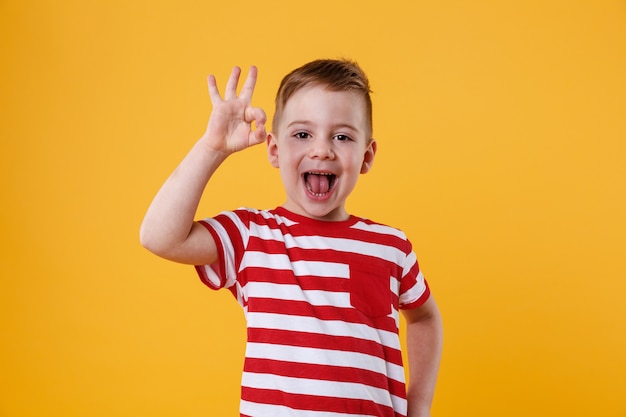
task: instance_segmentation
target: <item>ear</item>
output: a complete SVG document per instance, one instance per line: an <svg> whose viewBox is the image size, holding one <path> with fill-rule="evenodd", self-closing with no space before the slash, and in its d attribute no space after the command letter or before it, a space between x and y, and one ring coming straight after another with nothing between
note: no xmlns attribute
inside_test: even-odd
<svg viewBox="0 0 626 417"><path fill-rule="evenodd" d="M279 168L278 147L276 135L271 131L267 136L266 141L268 157L271 165L275 168Z"/></svg>
<svg viewBox="0 0 626 417"><path fill-rule="evenodd" d="M377 142L372 138L365 152L363 161L362 166L360 172L362 174L369 172L373 164L377 148Z"/></svg>

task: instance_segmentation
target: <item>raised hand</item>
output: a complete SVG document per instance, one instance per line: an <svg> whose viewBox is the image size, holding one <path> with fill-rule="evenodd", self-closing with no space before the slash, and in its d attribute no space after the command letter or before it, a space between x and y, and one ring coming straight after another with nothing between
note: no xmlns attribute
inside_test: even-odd
<svg viewBox="0 0 626 417"><path fill-rule="evenodd" d="M252 65L239 95L237 95L237 89L241 72L239 67L233 68L226 87L223 99L218 90L215 77L211 74L208 78L208 88L213 108L206 132L203 138L206 144L212 149L227 155L265 141L267 134L265 129L266 115L262 109L250 105L257 77L257 68Z"/></svg>

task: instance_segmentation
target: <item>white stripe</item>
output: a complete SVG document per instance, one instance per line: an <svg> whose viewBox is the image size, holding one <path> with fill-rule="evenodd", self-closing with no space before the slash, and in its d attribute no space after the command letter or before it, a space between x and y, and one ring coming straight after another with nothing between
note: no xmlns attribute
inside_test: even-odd
<svg viewBox="0 0 626 417"><path fill-rule="evenodd" d="M201 268L204 274L208 280L213 286L218 288L220 287L220 283L219 276L213 269L211 265L200 265L199 267Z"/></svg>
<svg viewBox="0 0 626 417"><path fill-rule="evenodd" d="M268 404L254 403L243 400L240 403L240 413L246 415L257 417L329 417L377 417L369 415L341 413L323 411L301 410L295 410L285 406Z"/></svg>
<svg viewBox="0 0 626 417"><path fill-rule="evenodd" d="M370 401L392 408L391 396L388 391L358 383L308 379L282 376L270 374L264 374L244 372L242 380L242 385L249 388L268 389L277 390L293 394L300 394Z"/></svg>
<svg viewBox="0 0 626 417"><path fill-rule="evenodd" d="M238 230L243 242L243 246L246 247L247 245L249 233L249 229L241 220L238 215L234 212L227 211L222 213L222 214L230 219Z"/></svg>
<svg viewBox="0 0 626 417"><path fill-rule="evenodd" d="M281 229L273 228L268 225L255 223L254 226L256 227L251 227L251 235L259 238L265 240L283 241L287 239L291 239L291 234L283 234L283 231Z"/></svg>
<svg viewBox="0 0 626 417"><path fill-rule="evenodd" d="M401 295L399 301L400 305L409 304L415 301L421 297L425 291L426 287L423 275L421 271L418 274L416 284Z"/></svg>
<svg viewBox="0 0 626 417"><path fill-rule="evenodd" d="M348 252L359 253L384 259L391 261L404 258L405 253L395 247L352 239L317 236L299 236L295 237L290 234L283 234L282 230L272 228L267 225L254 224L255 227L251 228L250 235L265 240L270 240L284 242L287 248L315 249L322 250L333 250L343 252Z"/></svg>
<svg viewBox="0 0 626 417"><path fill-rule="evenodd" d="M273 313L253 312L249 312L246 318L248 323L248 328L263 328L306 332L326 334L332 336L349 336L373 341L387 347L400 350L400 345L398 335L392 332L374 328L365 324L345 322L337 320L321 320L312 317L298 316L293 316Z"/></svg>
<svg viewBox="0 0 626 417"><path fill-rule="evenodd" d="M348 278L350 277L349 266L346 264L316 261L296 261L292 263L294 272L296 276L306 276L313 275L319 277Z"/></svg>
<svg viewBox="0 0 626 417"><path fill-rule="evenodd" d="M416 254L413 252L409 253L406 257L405 255L404 267L402 275L403 277L409 273L411 268L412 268L417 261Z"/></svg>
<svg viewBox="0 0 626 417"><path fill-rule="evenodd" d="M240 271L248 267L256 267L267 268L277 270L291 270L291 263L289 257L285 254L267 254L262 252L246 251L243 256L240 266Z"/></svg>
<svg viewBox="0 0 626 417"><path fill-rule="evenodd" d="M396 365L388 362L381 358L363 353L304 347L280 345L263 343L253 343L251 342L247 344L246 353L246 358L252 358L278 360L299 363L345 367L348 365L355 368L367 370L378 373L389 378L397 381L404 382L404 371L402 366Z"/></svg>
<svg viewBox="0 0 626 417"><path fill-rule="evenodd" d="M317 236L299 236L285 241L287 248L315 249L332 250L340 252L357 253L378 258L384 259L397 264L397 261L405 258L406 254L396 247L370 242L364 242L359 240Z"/></svg>
<svg viewBox="0 0 626 417"><path fill-rule="evenodd" d="M249 282L245 287L245 291L249 294L254 294L254 298L267 298L283 300L306 301L312 305L317 306L331 306L341 308L351 308L349 293L323 291L321 290L302 290L301 286L285 284L279 284L260 282Z"/></svg>
<svg viewBox="0 0 626 417"><path fill-rule="evenodd" d="M246 251L240 265L240 271L248 267L255 267L276 270L292 270L296 276L307 276L311 275L320 277L349 278L349 266L345 264L317 261L296 261L292 262L286 254L268 254L263 252L253 251Z"/></svg>
<svg viewBox="0 0 626 417"><path fill-rule="evenodd" d="M353 229L362 230L364 231L387 235L391 235L399 238L406 241L406 237L405 233L398 229L389 226L378 224L368 224L364 222L360 221L351 226Z"/></svg>
<svg viewBox="0 0 626 417"><path fill-rule="evenodd" d="M261 211L253 209L248 209L246 210L251 211L257 214L261 214L262 217L269 220L269 219L277 221L280 224L284 224L290 226L291 226L298 223L289 219L285 217L280 216L276 214L272 214L269 210L261 210Z"/></svg>
<svg viewBox="0 0 626 417"><path fill-rule="evenodd" d="M219 237L223 247L224 253L223 257L220 253L220 258L224 261L225 267L225 275L223 278L227 279L225 287L229 287L234 283L236 276L234 258L234 249L226 230L219 222L213 219L205 219L206 222L212 227ZM204 268L210 280L214 285L219 286L220 280L220 276L209 266L205 266Z"/></svg>

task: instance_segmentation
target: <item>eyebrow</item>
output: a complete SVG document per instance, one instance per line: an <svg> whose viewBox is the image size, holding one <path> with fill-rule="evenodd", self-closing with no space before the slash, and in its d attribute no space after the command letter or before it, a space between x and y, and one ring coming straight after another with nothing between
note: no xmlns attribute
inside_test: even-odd
<svg viewBox="0 0 626 417"><path fill-rule="evenodd" d="M341 123L336 125L332 125L333 130L334 129L338 129L345 128L352 130L356 132L357 132L361 131L354 126L350 124L345 123ZM296 120L291 122L285 127L289 128L293 126L294 125L305 125L305 126L314 124L313 122L306 120Z"/></svg>

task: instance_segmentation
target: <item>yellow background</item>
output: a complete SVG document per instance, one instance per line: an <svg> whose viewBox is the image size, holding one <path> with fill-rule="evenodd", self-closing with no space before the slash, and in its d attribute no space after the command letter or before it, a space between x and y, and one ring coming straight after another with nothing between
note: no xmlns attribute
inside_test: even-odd
<svg viewBox="0 0 626 417"><path fill-rule="evenodd" d="M617 0L439 1L197 1L34 1L0 0L0 168L1 211L0 292L0 417L43 416L236 416L244 337L243 314L227 292L214 293L201 285L192 268L157 259L139 246L138 230L143 214L159 186L204 130L210 109L205 76L213 71L222 87L232 65L257 65L261 71L254 102L272 114L274 93L284 73L320 56L357 59L371 77L379 152L372 172L363 177L348 206L354 213L402 228L410 237L445 318L445 349L433 416L626 416L626 49L626 2ZM200 217L245 205L268 209L284 201L278 172L270 167L262 145L230 158L209 186L214 197L201 203Z"/></svg>

